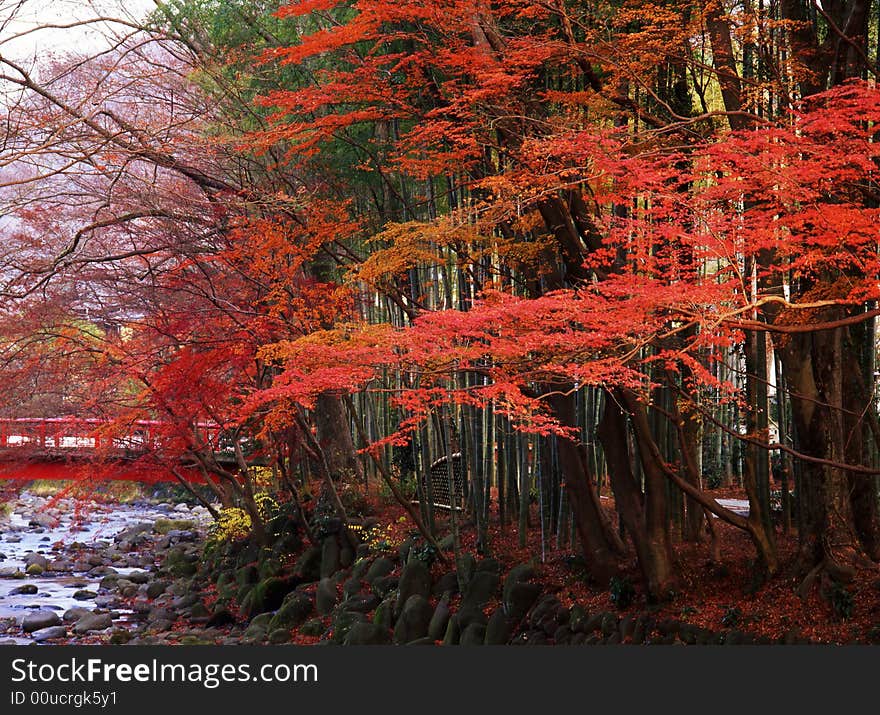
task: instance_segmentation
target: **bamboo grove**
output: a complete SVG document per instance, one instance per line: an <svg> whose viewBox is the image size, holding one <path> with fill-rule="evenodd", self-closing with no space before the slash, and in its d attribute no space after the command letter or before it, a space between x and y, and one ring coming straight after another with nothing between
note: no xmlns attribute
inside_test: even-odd
<svg viewBox="0 0 880 715"><path fill-rule="evenodd" d="M3 249L2 376L7 416L97 415L111 419L110 431L147 417L163 424L162 447L143 459L183 461L177 477L202 476L225 504L242 503L261 532L252 464L269 464L280 492L307 511L320 491L344 520L347 493L389 490L428 540L472 526L481 552L492 553L492 524L521 541L538 529L542 548L582 552L592 578L602 584L635 558L648 594L661 600L678 587L674 543L705 542L713 559L720 558L721 523L748 533L762 578L786 569L845 582L880 560L880 532L874 320L878 313L877 142L880 8L869 0L610 3L522 0L391 0L272 2L177 0L161 3L145 21L103 18L116 40L110 51L52 59L39 69L0 50L5 140L0 149ZM437 513L425 491L431 463L459 453L466 479L467 515ZM234 447L238 470L222 465L198 426L208 421L222 425ZM751 507L745 517L716 502L712 489L743 486ZM780 532L798 535L797 563L781 563L775 543Z"/></svg>

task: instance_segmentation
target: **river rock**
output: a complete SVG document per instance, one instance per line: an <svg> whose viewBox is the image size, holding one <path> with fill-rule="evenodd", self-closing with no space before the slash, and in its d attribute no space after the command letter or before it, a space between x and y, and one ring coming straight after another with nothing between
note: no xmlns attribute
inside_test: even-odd
<svg viewBox="0 0 880 715"><path fill-rule="evenodd" d="M52 528L58 523L58 519L48 514L42 513L40 514L36 514L31 517L28 523L29 526L36 526L46 528Z"/></svg>
<svg viewBox="0 0 880 715"><path fill-rule="evenodd" d="M180 611L190 608L201 601L201 596L197 593L191 593L176 598L170 603L170 607L175 610Z"/></svg>
<svg viewBox="0 0 880 715"><path fill-rule="evenodd" d="M235 616L226 608L221 607L214 611L214 612L210 617L206 624L207 627L220 627L233 624L235 623Z"/></svg>
<svg viewBox="0 0 880 715"><path fill-rule="evenodd" d="M146 584L153 577L150 573L143 571L136 570L129 573L125 578L129 581L135 584L141 585L142 584Z"/></svg>
<svg viewBox="0 0 880 715"><path fill-rule="evenodd" d="M149 599L154 599L164 593L168 585L167 581L159 579L157 579L146 585L145 594Z"/></svg>
<svg viewBox="0 0 880 715"><path fill-rule="evenodd" d="M84 616L91 614L91 610L81 607L75 607L65 611L62 618L65 623L70 623L75 622Z"/></svg>
<svg viewBox="0 0 880 715"><path fill-rule="evenodd" d="M99 614L95 613L88 613L77 620L73 628L74 633L80 635L95 631L102 631L112 626L112 616L108 613Z"/></svg>
<svg viewBox="0 0 880 715"><path fill-rule="evenodd" d="M36 585L32 584L26 584L12 589L9 593L10 596L17 595L33 595L37 593L38 589Z"/></svg>
<svg viewBox="0 0 880 715"><path fill-rule="evenodd" d="M47 628L60 625L62 622L58 615L53 611L45 609L40 609L30 613L25 616L22 622L22 629L28 633Z"/></svg>
<svg viewBox="0 0 880 715"><path fill-rule="evenodd" d="M67 637L67 628L61 625L44 628L36 631L32 632L32 637L35 642L41 642L54 639L63 638Z"/></svg>
<svg viewBox="0 0 880 715"><path fill-rule="evenodd" d="M73 600L92 600L97 596L96 592L86 589L80 589L73 594Z"/></svg>
<svg viewBox="0 0 880 715"><path fill-rule="evenodd" d="M49 567L49 560L43 555L39 553L29 553L24 560L25 565L29 567L36 564L44 571Z"/></svg>

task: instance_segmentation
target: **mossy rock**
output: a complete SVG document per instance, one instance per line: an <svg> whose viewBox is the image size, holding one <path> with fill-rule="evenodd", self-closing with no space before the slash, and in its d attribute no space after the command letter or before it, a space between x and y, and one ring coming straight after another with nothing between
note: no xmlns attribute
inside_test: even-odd
<svg viewBox="0 0 880 715"><path fill-rule="evenodd" d="M197 528L198 524L195 520L184 519L180 520L161 518L155 521L153 528L154 532L162 535L166 535L171 531L179 530L180 531L189 531Z"/></svg>
<svg viewBox="0 0 880 715"><path fill-rule="evenodd" d="M269 625L270 631L275 629L284 628L289 630L295 628L304 623L313 610L314 606L310 598L301 593L293 592L288 595L273 617Z"/></svg>
<svg viewBox="0 0 880 715"><path fill-rule="evenodd" d="M482 608L496 596L498 590L500 579L498 575L491 571L477 571L470 580L462 599L461 606L463 609L473 607L478 608Z"/></svg>
<svg viewBox="0 0 880 715"><path fill-rule="evenodd" d="M211 613L205 604L200 601L191 606L189 615L191 619L210 619Z"/></svg>
<svg viewBox="0 0 880 715"><path fill-rule="evenodd" d="M472 607L467 608L461 608L452 616L452 620L456 621L462 633L471 623L478 623L485 626L488 621L482 609Z"/></svg>
<svg viewBox="0 0 880 715"><path fill-rule="evenodd" d="M589 615L585 608L579 604L575 604L569 611L569 626L572 631L576 633L586 633L586 625Z"/></svg>
<svg viewBox="0 0 880 715"><path fill-rule="evenodd" d="M263 580L274 576L278 576L282 571L282 565L280 560L276 558L271 557L262 561L259 566L258 569L259 580Z"/></svg>
<svg viewBox="0 0 880 715"><path fill-rule="evenodd" d="M335 583L330 578L323 578L319 583L316 592L316 607L319 614L323 615L327 615L331 613L337 602L337 592Z"/></svg>
<svg viewBox="0 0 880 715"><path fill-rule="evenodd" d="M326 628L323 622L318 618L313 618L303 623L298 630L300 634L305 636L316 637L320 636L325 632Z"/></svg>
<svg viewBox="0 0 880 715"><path fill-rule="evenodd" d="M374 593L380 598L384 598L398 589L401 580L395 576L388 575L374 579L371 586Z"/></svg>
<svg viewBox="0 0 880 715"><path fill-rule="evenodd" d="M260 579L258 567L253 564L249 564L238 569L235 573L234 579L237 584L241 585L257 583Z"/></svg>
<svg viewBox="0 0 880 715"><path fill-rule="evenodd" d="M395 625L394 634L394 642L400 644L408 643L419 638L425 637L428 633L428 628L433 615L433 611L426 597L419 594L414 594L408 598Z"/></svg>
<svg viewBox="0 0 880 715"><path fill-rule="evenodd" d="M551 620L555 621L560 610L563 610L563 606L557 597L549 593L539 600L532 610L529 616L529 623L531 628L535 629L538 625L546 620Z"/></svg>
<svg viewBox="0 0 880 715"><path fill-rule="evenodd" d="M260 582L252 588L241 605L242 615L247 618L259 614L278 609L283 602L286 595L291 592L293 587L290 579L278 577L271 577Z"/></svg>
<svg viewBox="0 0 880 715"><path fill-rule="evenodd" d="M180 546L167 550L161 567L176 578L186 577L190 577L196 574L198 570L198 555L187 551Z"/></svg>
<svg viewBox="0 0 880 715"><path fill-rule="evenodd" d="M291 642L291 634L288 629L280 628L269 631L268 640L269 644L278 645Z"/></svg>
<svg viewBox="0 0 880 715"><path fill-rule="evenodd" d="M461 555L458 560L457 563L456 571L459 577L460 587L464 587L472 578L476 570L476 560L473 554L468 552Z"/></svg>
<svg viewBox="0 0 880 715"><path fill-rule="evenodd" d="M195 646L214 645L213 641L207 639L203 637L194 635L185 635L180 640L180 645L191 646Z"/></svg>
<svg viewBox="0 0 880 715"><path fill-rule="evenodd" d="M475 572L488 572L500 577L502 567L500 563L496 558L488 557L478 561L475 568Z"/></svg>
<svg viewBox="0 0 880 715"><path fill-rule="evenodd" d="M485 638L484 643L487 645L506 645L510 638L510 630L507 619L502 609L498 609L493 612L488 621L485 631Z"/></svg>
<svg viewBox="0 0 880 715"><path fill-rule="evenodd" d="M443 640L443 645L458 645L460 641L461 631L457 618L454 617L449 620Z"/></svg>
<svg viewBox="0 0 880 715"><path fill-rule="evenodd" d="M343 645L386 645L391 643L391 638L388 629L374 623L359 622L352 625L349 629L343 641Z"/></svg>
<svg viewBox="0 0 880 715"><path fill-rule="evenodd" d="M505 579L502 592L502 596L503 600L507 601L513 588L517 583L526 582L535 577L536 573L534 567L529 563L524 563L516 566L511 569Z"/></svg>
<svg viewBox="0 0 880 715"><path fill-rule="evenodd" d="M434 610L428 629L428 636L435 640L441 640L445 635L451 615L449 605L450 597L448 593L442 596Z"/></svg>
<svg viewBox="0 0 880 715"><path fill-rule="evenodd" d="M457 573L453 571L442 574L431 589L434 595L439 597L446 593L456 594L459 590L459 582Z"/></svg>
<svg viewBox="0 0 880 715"><path fill-rule="evenodd" d="M426 564L419 560L415 560L406 564L403 569L401 575L398 588L398 604L401 609L412 596L417 595L427 599L431 593L431 581L430 572Z"/></svg>
<svg viewBox="0 0 880 715"><path fill-rule="evenodd" d="M304 582L311 582L316 581L320 578L321 560L321 550L316 547L311 547L300 555L293 569L293 574L298 577Z"/></svg>
<svg viewBox="0 0 880 715"><path fill-rule="evenodd" d="M360 613L344 611L340 611L334 619L332 625L333 632L331 638L332 643L342 644L351 628L357 623L363 623L367 622L366 616Z"/></svg>
<svg viewBox="0 0 880 715"><path fill-rule="evenodd" d="M395 600L392 596L382 601L374 612L372 622L389 630L394 624L393 616Z"/></svg>
<svg viewBox="0 0 880 715"><path fill-rule="evenodd" d="M335 535L330 535L323 540L321 548L321 558L319 574L321 578L327 578L332 576L341 569L340 552L340 548Z"/></svg>
<svg viewBox="0 0 880 715"><path fill-rule="evenodd" d="M484 645L486 634L486 626L478 623L472 623L462 632L459 644L465 646Z"/></svg>
<svg viewBox="0 0 880 715"><path fill-rule="evenodd" d="M385 557L379 557L368 565L364 578L368 583L372 584L376 579L387 576L394 570L395 566L394 562Z"/></svg>
<svg viewBox="0 0 880 715"><path fill-rule="evenodd" d="M358 558L353 565L350 577L359 581L366 580L366 574L372 563L366 558Z"/></svg>
<svg viewBox="0 0 880 715"><path fill-rule="evenodd" d="M109 641L110 645L123 645L129 642L134 637L132 633L123 629L115 629L111 635Z"/></svg>
<svg viewBox="0 0 880 715"><path fill-rule="evenodd" d="M270 613L263 613L254 617L248 625L258 627L268 628L272 618L273 618L274 614Z"/></svg>

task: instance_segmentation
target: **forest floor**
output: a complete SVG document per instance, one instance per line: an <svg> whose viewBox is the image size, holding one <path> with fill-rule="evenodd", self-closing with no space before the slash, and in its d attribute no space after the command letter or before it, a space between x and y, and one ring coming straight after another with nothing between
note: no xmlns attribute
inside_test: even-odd
<svg viewBox="0 0 880 715"><path fill-rule="evenodd" d="M722 554L719 564L711 561L708 533L701 543L674 542L678 591L667 601L656 605L647 602L634 555L626 561L621 579L632 586L632 601L621 609L612 601L610 584L592 581L574 545L564 538L559 544L555 533L542 536L537 505L532 503L525 544L521 546L515 519L502 528L498 522L497 500L492 501L487 550L477 556L492 556L500 562L503 573L521 563L532 562L544 594L554 594L566 608L580 603L588 612L617 611L620 617L648 613L657 621L674 620L714 631L735 629L777 641L792 634L815 643L839 644L880 642L880 572L863 571L843 590L832 591L818 581L803 599L796 593L804 577L794 569L798 543L797 532L775 531L781 568L778 574L764 581L756 577L755 550L747 534L715 519ZM393 552L414 533L413 525L399 504L372 494L368 499L361 497L362 513L376 523L376 537L389 552ZM477 554L475 526L465 515L461 521L461 551ZM111 512L127 500L127 494L115 493L94 496ZM745 495L737 488L712 491L716 498L745 499ZM604 496L602 502L612 523L616 523L613 500ZM438 537L448 534L448 517L438 516ZM316 643L318 637L294 636L293 643ZM433 567L437 577L450 568L438 562ZM500 606L497 599L485 608L488 613ZM455 596L449 606L456 610L460 596ZM5 497L12 500L12 490ZM45 579L36 581L43 587Z"/></svg>
<svg viewBox="0 0 880 715"><path fill-rule="evenodd" d="M647 603L634 554L629 560L621 577L632 585L634 593L630 604L617 610L621 616L650 612L656 620L672 619L713 630L733 628L775 640L792 633L816 643L842 644L880 642L880 572L863 571L844 589L831 593L827 584L815 583L804 599L797 594L804 577L795 564L799 539L794 528L786 534L777 526L776 534L780 571L770 579L761 579L755 567L756 552L747 533L715 519L720 545L721 562L711 562L708 529L701 543L673 542L679 588L671 600L658 604ZM592 581L570 543L557 544L555 533L542 540L536 505L532 505L525 546L520 545L516 521L501 529L493 500L486 553L500 561L505 569L532 560L545 593L554 593L566 607L579 603L590 612L615 610L609 585ZM374 516L388 526L388 538L403 540L412 527L397 504L373 505ZM472 521L461 521L461 550L476 553L476 534ZM742 489L730 488L710 491L715 498L747 499ZM602 502L612 523L618 523L612 499L603 496ZM439 533L446 533L442 522Z"/></svg>

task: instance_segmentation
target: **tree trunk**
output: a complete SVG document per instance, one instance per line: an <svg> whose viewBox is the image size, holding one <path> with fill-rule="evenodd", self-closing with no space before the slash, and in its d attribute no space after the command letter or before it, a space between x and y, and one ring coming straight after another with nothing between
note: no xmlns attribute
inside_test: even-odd
<svg viewBox="0 0 880 715"><path fill-rule="evenodd" d="M597 494L583 452L575 441L561 437L558 441L559 466L572 509L572 513L590 571L597 581L605 585L618 570L618 558L622 553L622 545L601 508ZM573 394L565 395L558 392L551 397L550 402L556 417L563 425L572 426L576 425Z"/></svg>
<svg viewBox="0 0 880 715"><path fill-rule="evenodd" d="M597 431L607 463L609 478L619 512L627 533L632 541L650 600L661 600L669 592L671 585L671 562L666 551L651 545L647 531L644 496L632 472L627 442L627 420L616 396L612 394L607 397Z"/></svg>
<svg viewBox="0 0 880 715"><path fill-rule="evenodd" d="M343 401L339 396L328 393L324 393L318 396L314 412L314 416L317 432L317 440L325 455L330 474L333 479L351 484L361 483L363 479L363 471L361 462L357 457L353 442L350 423Z"/></svg>

